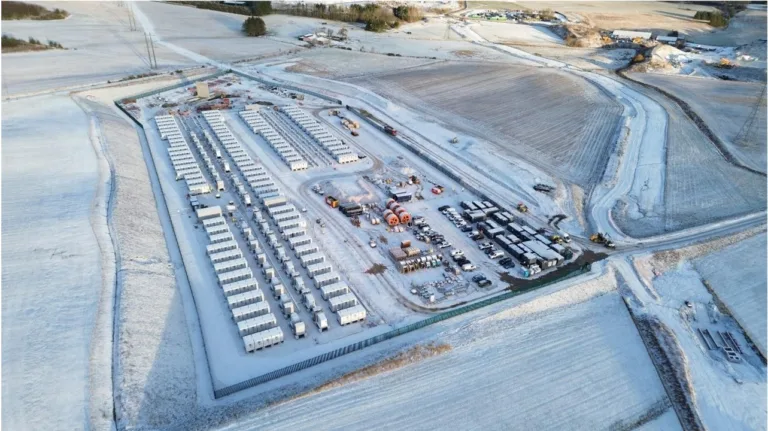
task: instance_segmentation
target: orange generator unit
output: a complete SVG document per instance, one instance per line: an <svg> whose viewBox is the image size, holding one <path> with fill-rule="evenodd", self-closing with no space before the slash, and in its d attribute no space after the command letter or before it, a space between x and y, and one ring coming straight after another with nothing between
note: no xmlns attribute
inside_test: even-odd
<svg viewBox="0 0 768 431"><path fill-rule="evenodd" d="M395 226L399 224L399 220L398 216L394 214L391 210L386 210L383 215L383 217L386 222L389 226Z"/></svg>

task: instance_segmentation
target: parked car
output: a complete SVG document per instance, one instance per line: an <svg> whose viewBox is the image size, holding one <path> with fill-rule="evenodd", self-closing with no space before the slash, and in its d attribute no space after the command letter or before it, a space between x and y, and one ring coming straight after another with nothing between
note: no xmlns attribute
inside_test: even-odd
<svg viewBox="0 0 768 431"><path fill-rule="evenodd" d="M454 259L457 265L462 266L471 263L467 258L463 256L460 256Z"/></svg>
<svg viewBox="0 0 768 431"><path fill-rule="evenodd" d="M475 265L470 263L467 263L462 265L461 269L466 272L470 272L476 270L477 268Z"/></svg>
<svg viewBox="0 0 768 431"><path fill-rule="evenodd" d="M472 281L477 282L479 282L486 279L486 277L482 274L478 274L472 277Z"/></svg>
<svg viewBox="0 0 768 431"><path fill-rule="evenodd" d="M443 248L447 248L452 246L452 244L448 242L443 242L439 244L438 247L442 249Z"/></svg>
<svg viewBox="0 0 768 431"><path fill-rule="evenodd" d="M504 254L502 251L498 250L497 250L489 254L489 258L494 259L496 259L504 256Z"/></svg>
<svg viewBox="0 0 768 431"><path fill-rule="evenodd" d="M463 232L471 232L472 230L472 226L468 225L465 225L460 228L460 230Z"/></svg>
<svg viewBox="0 0 768 431"><path fill-rule="evenodd" d="M440 207L439 206L438 210L443 213L445 213L448 208L449 210L450 206L451 205L444 205Z"/></svg>
<svg viewBox="0 0 768 431"><path fill-rule="evenodd" d="M458 249L455 249L450 252L451 257L462 256L464 255L464 252L462 250Z"/></svg>
<svg viewBox="0 0 768 431"><path fill-rule="evenodd" d="M494 246L488 242L482 242L484 243L479 243L478 246L480 250L486 250Z"/></svg>
<svg viewBox="0 0 768 431"><path fill-rule="evenodd" d="M479 287L486 287L492 285L492 284L491 280L487 279L483 279L477 283Z"/></svg>

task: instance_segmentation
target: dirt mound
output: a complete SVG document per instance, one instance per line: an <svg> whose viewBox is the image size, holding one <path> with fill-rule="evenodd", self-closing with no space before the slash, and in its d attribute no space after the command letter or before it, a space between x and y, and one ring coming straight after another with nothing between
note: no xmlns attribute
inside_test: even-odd
<svg viewBox="0 0 768 431"><path fill-rule="evenodd" d="M571 24L563 26L565 33L565 37L566 45L572 47L600 47L604 45L604 43L600 34L595 28L584 24Z"/></svg>
<svg viewBox="0 0 768 431"><path fill-rule="evenodd" d="M662 70L673 71L680 68L682 64L689 63L690 60L686 53L672 46L663 44L659 44L652 49L647 55L647 57L644 61L633 66L630 70L637 72L657 71Z"/></svg>

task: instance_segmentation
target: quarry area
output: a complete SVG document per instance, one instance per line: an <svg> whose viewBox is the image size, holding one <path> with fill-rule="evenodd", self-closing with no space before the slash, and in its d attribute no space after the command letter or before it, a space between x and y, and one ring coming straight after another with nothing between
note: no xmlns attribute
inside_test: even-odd
<svg viewBox="0 0 768 431"><path fill-rule="evenodd" d="M3 216L2 241L3 426L11 429L178 430L381 429L537 429L690 430L766 430L766 246L766 4L643 2L388 2L310 6L284 2L119 2L36 2L45 9L11 5L17 15L3 14L2 95ZM243 21L259 14L266 34L247 37Z"/></svg>

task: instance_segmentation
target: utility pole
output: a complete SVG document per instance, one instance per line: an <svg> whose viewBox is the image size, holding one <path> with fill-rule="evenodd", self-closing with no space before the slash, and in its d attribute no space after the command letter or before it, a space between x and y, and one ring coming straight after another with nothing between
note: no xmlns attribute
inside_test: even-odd
<svg viewBox="0 0 768 431"><path fill-rule="evenodd" d="M131 31L135 31L137 30L136 26L135 17L132 10L132 7L129 5L127 9L128 15L129 27Z"/></svg>
<svg viewBox="0 0 768 431"><path fill-rule="evenodd" d="M157 68L157 62L154 47L154 42L150 33L149 35L150 45L152 52L152 57L154 61L154 67Z"/></svg>
<svg viewBox="0 0 768 431"><path fill-rule="evenodd" d="M150 62L150 69L154 68L153 67L153 64L152 57L149 44L149 38L148 33L145 32L144 34L145 38L145 42L147 50L149 62Z"/></svg>

